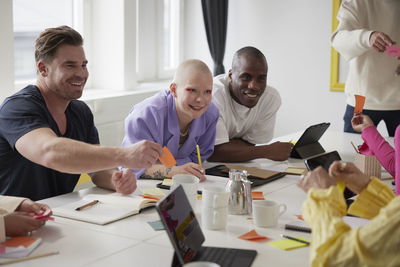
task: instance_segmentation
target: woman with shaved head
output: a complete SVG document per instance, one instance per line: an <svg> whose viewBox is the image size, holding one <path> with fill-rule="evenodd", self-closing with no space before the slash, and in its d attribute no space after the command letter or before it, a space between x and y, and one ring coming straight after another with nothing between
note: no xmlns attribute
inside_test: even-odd
<svg viewBox="0 0 400 267"><path fill-rule="evenodd" d="M198 163L196 145L200 147L202 161L206 160L213 152L216 132L216 125L219 115L218 109L211 103L213 78L210 71L206 64L199 60L191 59L181 63L177 69L173 80L168 90L164 90L134 106L125 121L125 135L122 146L128 146L142 140L150 140L168 148L177 161L177 165L170 168L166 167L159 163L147 169L134 170L136 177L157 178L161 179L182 173L192 174L201 180L205 180L204 170Z"/></svg>

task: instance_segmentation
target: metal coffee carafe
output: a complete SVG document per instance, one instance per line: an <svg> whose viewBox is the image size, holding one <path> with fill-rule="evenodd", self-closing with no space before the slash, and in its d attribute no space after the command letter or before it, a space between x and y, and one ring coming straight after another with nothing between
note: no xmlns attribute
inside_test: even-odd
<svg viewBox="0 0 400 267"><path fill-rule="evenodd" d="M229 214L238 215L244 215L246 214L251 215L252 211L251 180L250 182L247 178L247 171L244 171L231 169L229 172L229 180L226 185L226 189L230 192L228 208Z"/></svg>

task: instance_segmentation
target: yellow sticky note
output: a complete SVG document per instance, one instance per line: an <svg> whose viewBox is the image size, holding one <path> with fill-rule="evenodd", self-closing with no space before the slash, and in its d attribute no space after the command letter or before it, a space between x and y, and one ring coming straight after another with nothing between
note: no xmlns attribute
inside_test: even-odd
<svg viewBox="0 0 400 267"><path fill-rule="evenodd" d="M284 172L288 174L297 175L302 175L306 173L307 171L307 169L303 168L292 167L288 167Z"/></svg>
<svg viewBox="0 0 400 267"><path fill-rule="evenodd" d="M142 193L147 196L155 196L162 197L166 194L159 188L145 188L141 189Z"/></svg>
<svg viewBox="0 0 400 267"><path fill-rule="evenodd" d="M289 250L303 247L308 246L307 244L284 238L284 239L268 242L270 243L267 243L273 246L279 248L283 250ZM300 237L295 237L298 239L310 242L310 240Z"/></svg>
<svg viewBox="0 0 400 267"><path fill-rule="evenodd" d="M169 179L167 178L163 180L162 185L168 186L172 186L172 179Z"/></svg>

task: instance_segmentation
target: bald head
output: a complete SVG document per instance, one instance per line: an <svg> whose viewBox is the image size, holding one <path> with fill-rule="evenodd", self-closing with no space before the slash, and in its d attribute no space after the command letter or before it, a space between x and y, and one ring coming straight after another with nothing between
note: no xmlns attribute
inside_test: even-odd
<svg viewBox="0 0 400 267"><path fill-rule="evenodd" d="M190 59L181 63L178 67L175 73L173 81L176 85L180 85L186 81L188 79L194 75L202 74L209 75L212 79L212 75L211 72L208 67L205 63L199 60L195 59Z"/></svg>
<svg viewBox="0 0 400 267"><path fill-rule="evenodd" d="M240 49L234 54L232 64L232 70L234 70L238 68L242 64L241 62L243 58L250 58L257 59L257 61L262 61L265 65L268 71L268 67L266 59L263 53L255 47L248 46Z"/></svg>

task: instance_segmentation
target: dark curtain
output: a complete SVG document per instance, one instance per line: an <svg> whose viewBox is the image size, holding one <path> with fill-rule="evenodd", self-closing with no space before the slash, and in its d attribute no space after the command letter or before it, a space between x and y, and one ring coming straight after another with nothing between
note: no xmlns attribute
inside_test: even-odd
<svg viewBox="0 0 400 267"><path fill-rule="evenodd" d="M223 65L223 61L225 50L226 38L227 26L228 4L228 0L202 0L202 5L203 15L209 49L214 63L214 70L213 72L214 76L221 74L226 72Z"/></svg>

